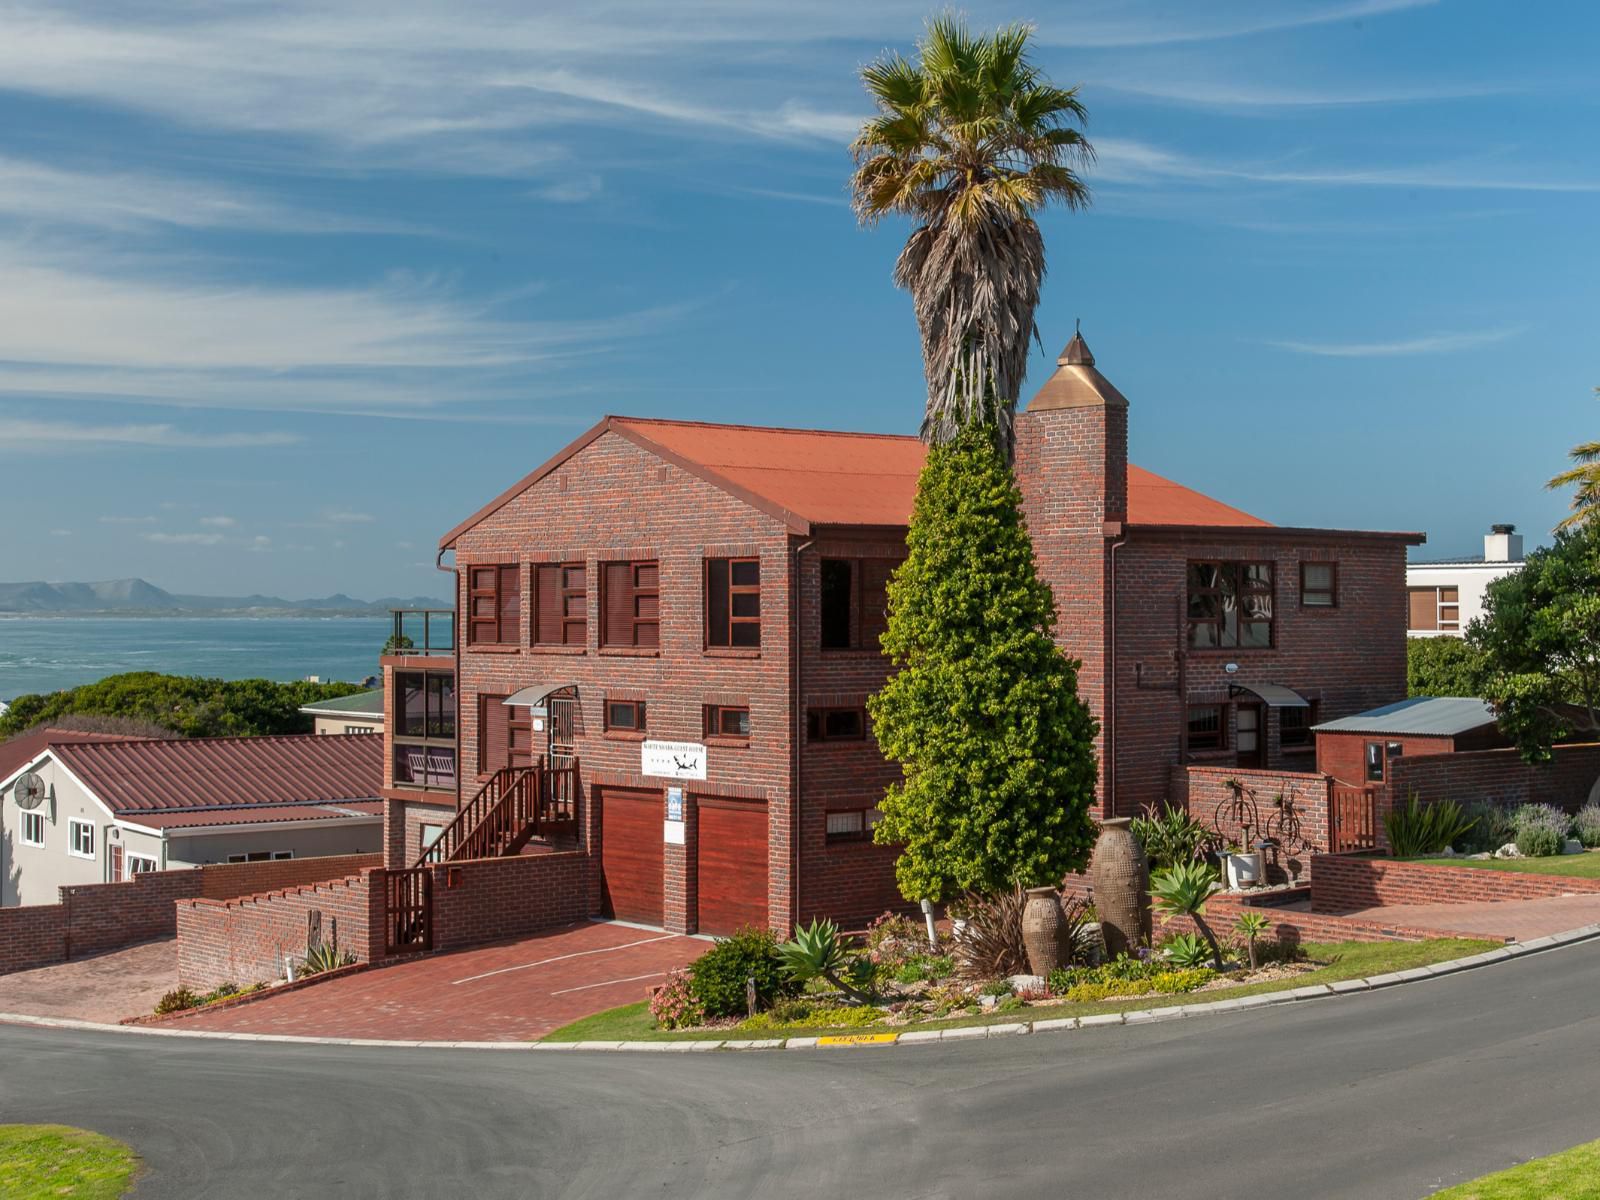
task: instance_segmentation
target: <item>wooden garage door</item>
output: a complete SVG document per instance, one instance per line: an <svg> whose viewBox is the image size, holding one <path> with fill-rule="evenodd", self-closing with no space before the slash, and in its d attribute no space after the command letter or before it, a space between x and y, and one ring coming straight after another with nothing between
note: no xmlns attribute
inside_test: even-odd
<svg viewBox="0 0 1600 1200"><path fill-rule="evenodd" d="M768 917L768 811L765 802L741 802L701 797L698 801L697 880L698 888L698 928L700 932L725 936L744 926L766 927Z"/></svg>
<svg viewBox="0 0 1600 1200"><path fill-rule="evenodd" d="M657 926L663 924L663 800L661 792L618 788L599 789L602 851L602 910L605 916Z"/></svg>

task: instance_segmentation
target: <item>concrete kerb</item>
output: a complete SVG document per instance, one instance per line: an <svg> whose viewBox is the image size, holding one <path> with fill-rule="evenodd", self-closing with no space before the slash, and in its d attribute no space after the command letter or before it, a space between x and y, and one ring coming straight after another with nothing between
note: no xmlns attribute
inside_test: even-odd
<svg viewBox="0 0 1600 1200"><path fill-rule="evenodd" d="M1230 999L1078 1017L1044 1018L1037 1021L908 1031L870 1045L920 1045L1149 1023L1240 1012L1257 1008L1326 999L1438 978L1600 937L1600 923L1428 966L1375 976ZM536 1042L424 1041L321 1037L198 1030L158 1026L107 1024L75 1019L0 1012L0 1024L153 1037L363 1047L514 1051L566 1051L685 1052L762 1050L848 1049L852 1046L830 1045L817 1037L721 1040Z"/></svg>

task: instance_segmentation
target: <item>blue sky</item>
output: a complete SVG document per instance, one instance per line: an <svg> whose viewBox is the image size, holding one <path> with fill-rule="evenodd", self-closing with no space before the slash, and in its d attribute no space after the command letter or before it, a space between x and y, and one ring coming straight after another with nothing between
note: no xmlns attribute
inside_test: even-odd
<svg viewBox="0 0 1600 1200"><path fill-rule="evenodd" d="M923 398L912 306L889 280L905 226L858 227L845 202L849 137L866 107L855 71L887 48L910 52L928 5L589 0L582 4L21 3L0 6L0 578L97 579L139 574L176 591L441 595L432 549L441 533L606 413L914 432ZM1377 0L967 5L974 25L1035 21L1039 61L1059 83L1081 85L1098 154L1091 209L1043 219L1051 267L1038 319L1050 356L1036 355L1023 395L1031 395L1078 317L1104 371L1130 397L1133 460L1280 523L1426 530L1424 556L1474 550L1492 520L1543 535L1565 504L1541 488L1574 442L1596 436L1600 300L1595 6Z"/></svg>

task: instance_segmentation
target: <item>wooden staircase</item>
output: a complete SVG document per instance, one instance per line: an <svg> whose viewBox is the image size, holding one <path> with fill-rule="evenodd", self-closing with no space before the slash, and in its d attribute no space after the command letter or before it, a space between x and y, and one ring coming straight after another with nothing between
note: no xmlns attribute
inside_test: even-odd
<svg viewBox="0 0 1600 1200"><path fill-rule="evenodd" d="M504 767L491 776L473 797L461 805L455 817L417 860L416 868L432 863L516 855L535 837L576 836L577 758L552 766L542 758L534 767Z"/></svg>

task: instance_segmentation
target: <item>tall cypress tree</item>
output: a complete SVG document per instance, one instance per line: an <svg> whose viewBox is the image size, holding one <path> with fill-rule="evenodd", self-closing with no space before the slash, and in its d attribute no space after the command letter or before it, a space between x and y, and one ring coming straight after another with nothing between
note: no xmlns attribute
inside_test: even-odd
<svg viewBox="0 0 1600 1200"><path fill-rule="evenodd" d="M909 555L889 584L889 620L882 647L900 669L868 703L878 744L905 774L883 799L875 841L905 846L896 868L899 887L906 899L947 900L965 890L988 893L1016 885L1051 885L1086 863L1095 828L1089 814L1098 775L1092 743L1098 726L1076 691L1078 665L1052 641L1056 612L1052 593L1040 578L1021 507L1022 499L993 425L975 421L950 441L930 447L919 484L908 536Z"/></svg>

